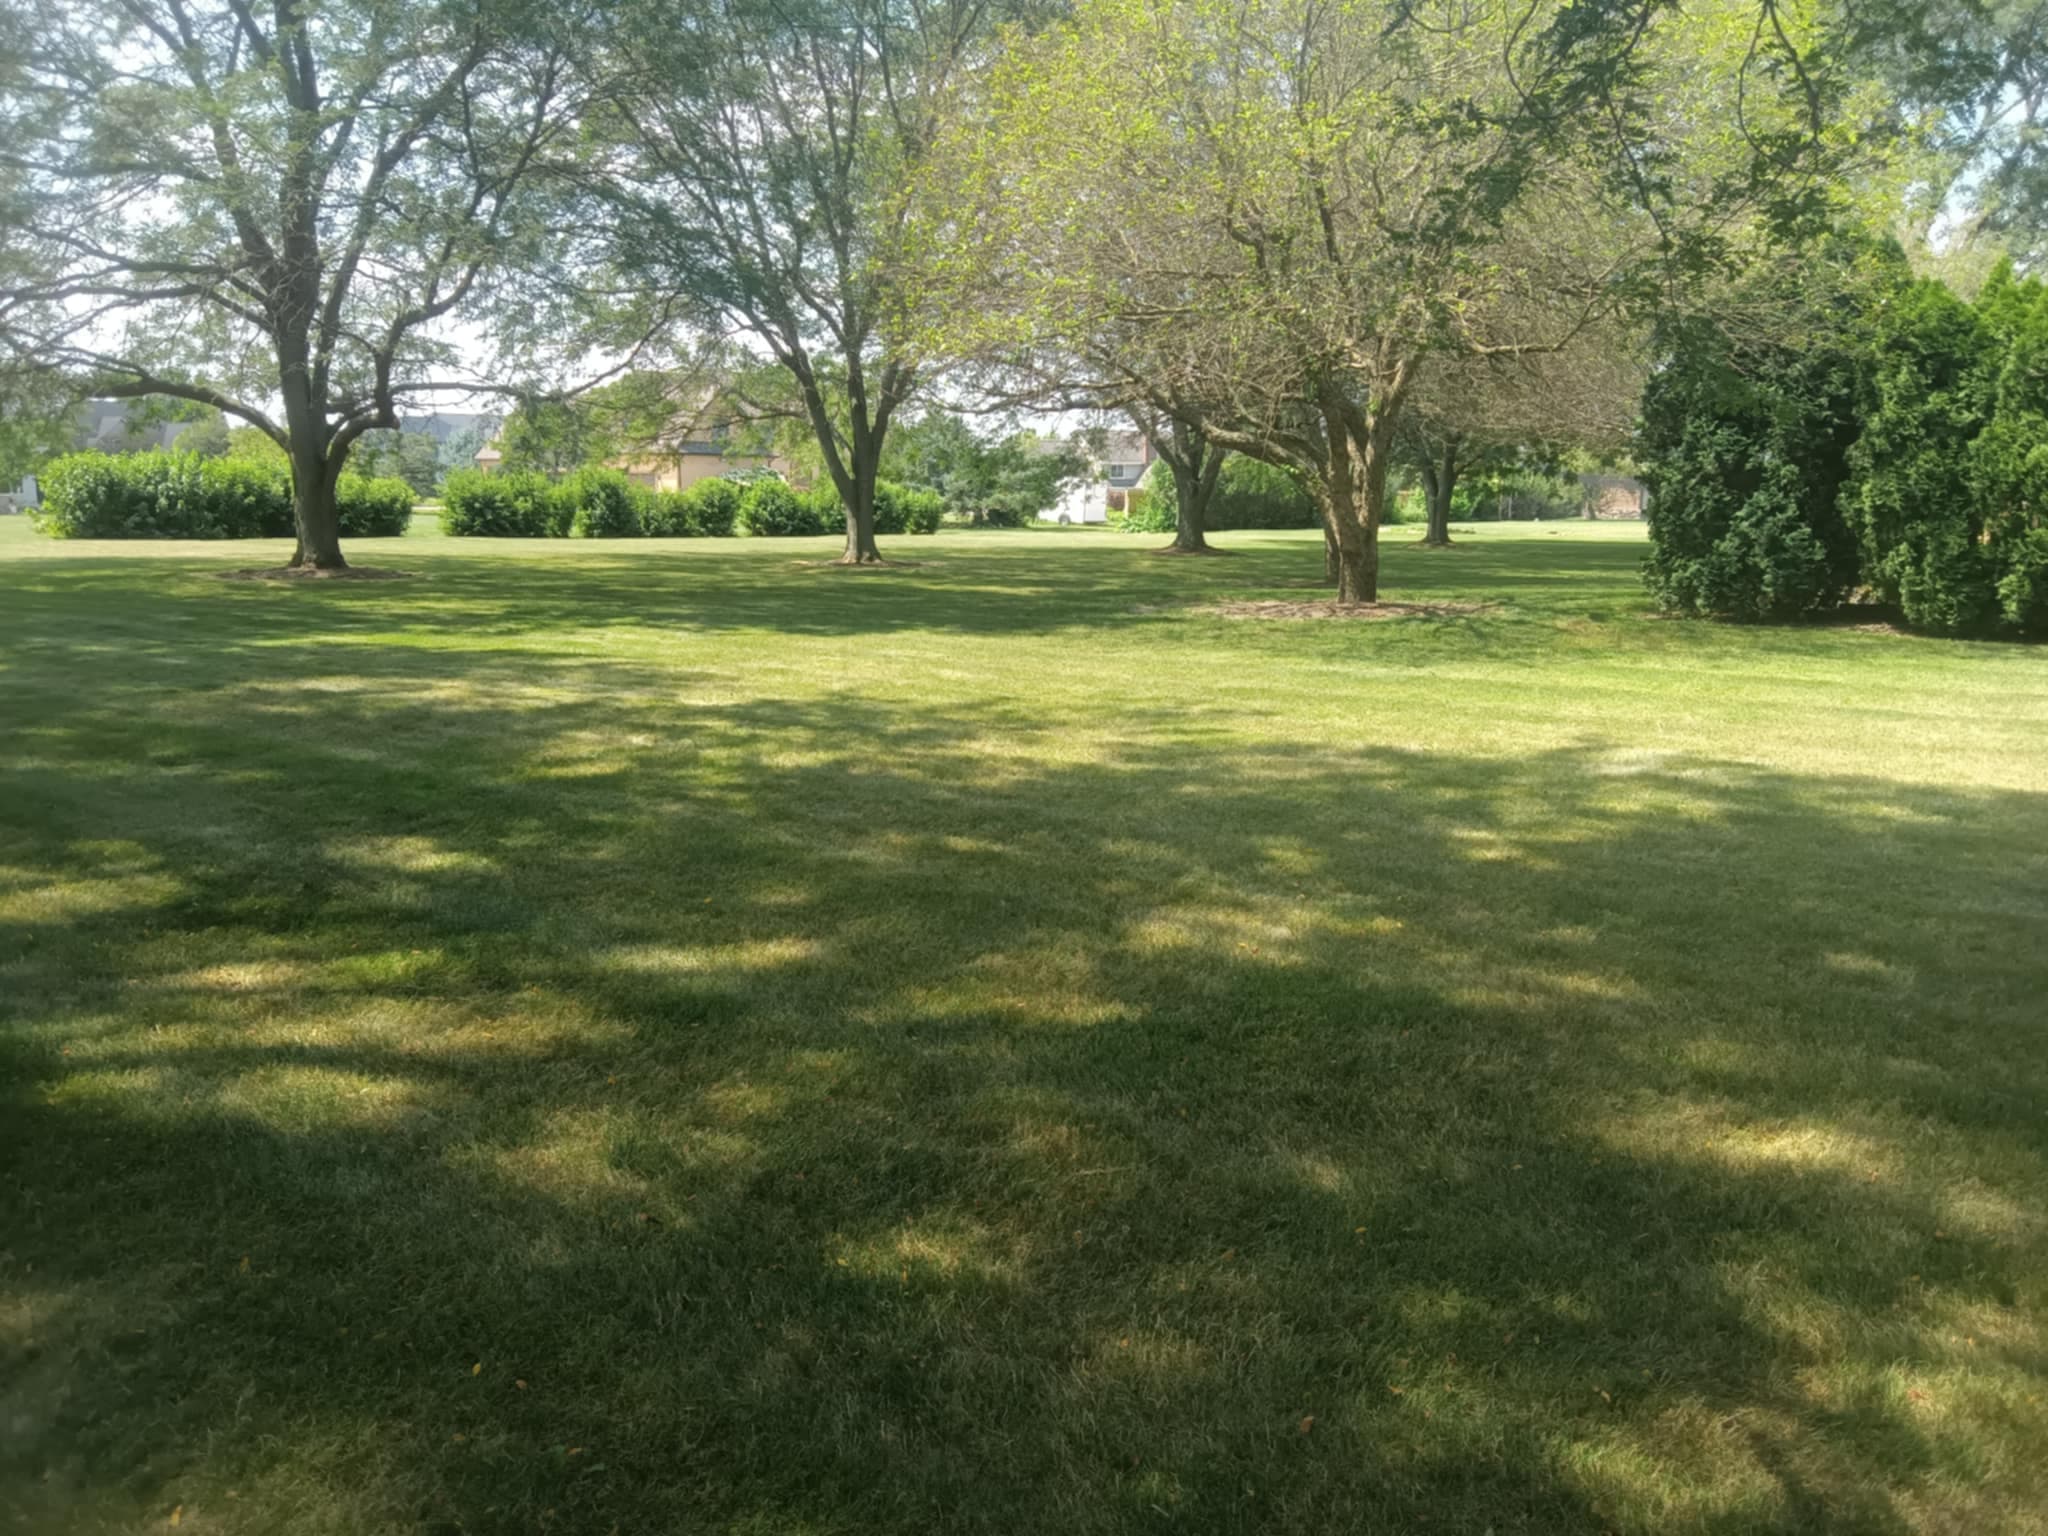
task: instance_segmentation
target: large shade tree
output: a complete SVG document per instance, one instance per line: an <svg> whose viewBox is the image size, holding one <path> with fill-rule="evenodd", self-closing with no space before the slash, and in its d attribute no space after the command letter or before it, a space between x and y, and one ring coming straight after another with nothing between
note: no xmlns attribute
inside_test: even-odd
<svg viewBox="0 0 2048 1536"><path fill-rule="evenodd" d="M111 0L5 0L0 13L0 142L10 257L0 268L0 364L103 397L165 396L202 403L261 430L290 458L298 539L294 563L341 569L335 483L362 433L396 427L407 395L469 380L440 378L453 360L439 327L480 304L513 271L539 270L552 236L530 201L553 154L572 139L581 105L569 54L539 10L501 0Z"/></svg>
<svg viewBox="0 0 2048 1536"><path fill-rule="evenodd" d="M1152 387L1216 444L1293 468L1318 497L1342 602L1377 598L1379 530L1402 411L1434 370L1566 351L1652 295L1653 280L1712 259L1756 224L1822 201L1841 102L1803 12L1774 4L1768 33L1752 0L1689 7L1410 0L1335 5L1308 0L1082 0L1071 23L1009 51L978 108L937 158L919 228L953 327L980 337L1054 334L1085 347L1107 332L1139 337Z"/></svg>
<svg viewBox="0 0 2048 1536"><path fill-rule="evenodd" d="M987 55L997 19L1024 15L1028 5L988 0L627 0L609 11L603 34L608 74L619 82L604 132L610 160L601 186L619 265L658 292L682 296L693 324L762 351L787 371L845 515L845 561L875 562L874 490L889 425L926 376L927 359L890 320L919 276L903 263L904 184L927 154L945 103Z"/></svg>

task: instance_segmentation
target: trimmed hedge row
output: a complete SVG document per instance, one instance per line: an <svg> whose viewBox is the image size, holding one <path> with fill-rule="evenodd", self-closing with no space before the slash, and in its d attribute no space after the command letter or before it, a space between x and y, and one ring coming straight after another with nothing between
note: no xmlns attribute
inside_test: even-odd
<svg viewBox="0 0 2048 1536"><path fill-rule="evenodd" d="M57 538L149 539L291 538L295 531L289 473L284 467L247 460L204 458L189 453L159 452L118 455L82 451L53 460L38 476L43 505L30 510L30 520L40 533ZM388 537L404 534L413 513L413 491L403 480L343 475L336 487L340 529L343 538Z"/></svg>
<svg viewBox="0 0 2048 1536"><path fill-rule="evenodd" d="M589 468L555 482L540 474L467 470L451 473L444 482L442 526L452 536L521 537L724 537L736 533L758 537L825 536L844 529L844 516L836 491L828 487L806 493L765 476L745 483L721 478L701 481L680 492L651 492L614 470ZM882 482L876 488L875 522L878 535L931 533L938 528L944 507L938 494Z"/></svg>

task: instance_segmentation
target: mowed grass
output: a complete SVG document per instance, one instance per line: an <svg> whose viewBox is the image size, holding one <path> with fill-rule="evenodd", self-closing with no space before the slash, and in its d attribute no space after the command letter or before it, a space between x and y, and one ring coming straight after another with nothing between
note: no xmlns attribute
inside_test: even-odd
<svg viewBox="0 0 2048 1536"><path fill-rule="evenodd" d="M1222 599L1314 596L1314 536L1226 534L1230 560L1157 559L1121 535L951 535L889 544L913 569L835 571L828 541L356 544L417 580L299 587L214 580L277 547L52 545L6 522L0 546L0 1520L25 1532L406 1532L2040 1532L2048 1511L2048 649L1664 621L1645 611L1635 528L1488 528L1437 554L1389 534L1387 595L1490 603L1486 612L1379 623L1241 622L1189 610Z"/></svg>

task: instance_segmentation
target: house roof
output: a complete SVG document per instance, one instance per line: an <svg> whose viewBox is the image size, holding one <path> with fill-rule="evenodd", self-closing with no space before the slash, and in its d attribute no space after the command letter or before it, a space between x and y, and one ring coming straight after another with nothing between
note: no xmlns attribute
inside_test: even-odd
<svg viewBox="0 0 2048 1536"><path fill-rule="evenodd" d="M199 423L194 421L150 419L150 401L122 399L89 399L80 403L76 416L75 441L81 448L168 448L186 431ZM219 413L215 412L213 419L221 420Z"/></svg>

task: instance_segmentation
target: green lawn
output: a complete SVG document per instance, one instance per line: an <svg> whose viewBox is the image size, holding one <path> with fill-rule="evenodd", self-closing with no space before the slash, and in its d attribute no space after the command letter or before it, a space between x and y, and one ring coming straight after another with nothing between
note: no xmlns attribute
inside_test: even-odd
<svg viewBox="0 0 2048 1536"><path fill-rule="evenodd" d="M1654 618L1637 586L1638 530L1582 525L1485 530L1438 554L1389 535L1387 595L1491 602L1482 614L1373 623L1243 622L1185 610L1220 598L1313 596L1314 536L1227 534L1232 560L1154 559L1141 538L1042 532L893 540L909 570L821 569L828 541L357 543L354 559L417 571L409 583L220 583L212 571L277 559L277 547L56 545L1 521L0 554L0 1529L20 1531L770 1533L2043 1531L2048 1509L2048 651L1837 629L1742 629Z"/></svg>

